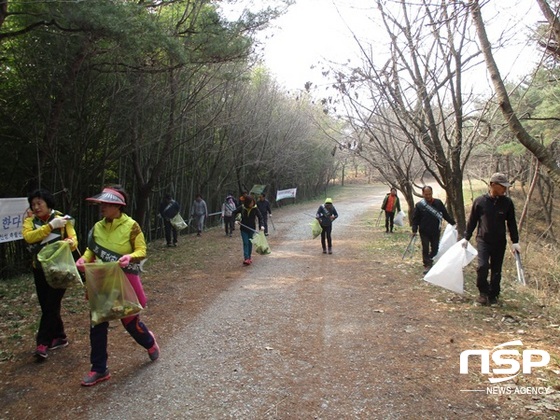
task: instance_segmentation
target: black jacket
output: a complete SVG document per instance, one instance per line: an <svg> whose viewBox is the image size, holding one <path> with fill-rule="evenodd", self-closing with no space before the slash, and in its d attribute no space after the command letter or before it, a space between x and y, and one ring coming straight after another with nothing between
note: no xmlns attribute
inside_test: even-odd
<svg viewBox="0 0 560 420"><path fill-rule="evenodd" d="M334 219L338 218L338 214L334 205L328 205L324 204L319 207L316 214L316 218L318 219L321 226L323 227L327 227L332 225L333 220L331 220L331 216L334 216Z"/></svg>
<svg viewBox="0 0 560 420"><path fill-rule="evenodd" d="M488 193L478 197L474 200L464 236L468 241L471 237L477 224L478 226L476 238L488 243L506 243L506 224L509 231L512 243L519 243L519 237L515 215L514 205L512 201L509 197L505 196L491 197Z"/></svg>
<svg viewBox="0 0 560 420"><path fill-rule="evenodd" d="M271 208L270 203L269 201L265 199L266 200L258 200L257 199L256 204L260 211L262 216L266 218L268 214L271 214Z"/></svg>
<svg viewBox="0 0 560 420"><path fill-rule="evenodd" d="M432 213L423 203L425 200L423 199L415 205L412 221L412 232L415 233L420 232L420 234L425 233L435 233L440 231L441 225L441 219ZM432 203L428 204L439 213L440 213L442 218L452 225L456 225L454 219L450 216L441 200L437 199L433 199Z"/></svg>
<svg viewBox="0 0 560 420"><path fill-rule="evenodd" d="M179 213L180 208L179 205L175 200L171 200L170 202L164 201L160 204L159 211L161 215L164 219L169 220Z"/></svg>
<svg viewBox="0 0 560 420"><path fill-rule="evenodd" d="M258 231L260 226L263 226L263 220L262 215L260 211L256 205L248 209L244 205L240 205L231 213L234 218L237 214L241 214L241 222L240 230L249 233L254 233L254 231ZM258 219L259 225L258 227L256 226L255 219Z"/></svg>

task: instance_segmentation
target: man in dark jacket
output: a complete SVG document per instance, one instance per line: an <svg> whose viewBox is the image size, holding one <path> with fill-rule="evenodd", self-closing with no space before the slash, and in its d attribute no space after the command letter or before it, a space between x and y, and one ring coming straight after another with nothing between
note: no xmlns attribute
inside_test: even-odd
<svg viewBox="0 0 560 420"><path fill-rule="evenodd" d="M266 198L265 193L260 193L256 204L259 209L260 213L261 212L264 231L265 236L268 236L268 216L270 215L271 217L271 208L270 203Z"/></svg>
<svg viewBox="0 0 560 420"><path fill-rule="evenodd" d="M490 179L489 192L479 197L474 200L464 235L467 242L471 237L478 224L476 239L478 255L477 286L480 295L476 301L482 305L497 304L500 291L501 274L507 241L506 236L506 224L509 231L513 252L520 252L519 237L515 215L514 205L511 199L506 196L507 188L511 186L504 174L495 172ZM491 271L490 281L488 281L488 275Z"/></svg>
<svg viewBox="0 0 560 420"><path fill-rule="evenodd" d="M159 208L159 211L164 223L164 229L166 241L168 247L177 246L177 230L173 227L171 223L171 219L179 213L180 208L178 203L174 200L170 194L167 194L162 201ZM172 235L173 237L173 244L172 241Z"/></svg>
<svg viewBox="0 0 560 420"><path fill-rule="evenodd" d="M448 213L442 201L433 197L433 189L429 186L423 186L422 191L423 199L415 205L412 221L412 233L414 237L419 230L422 246L422 254L425 275L433 265L433 258L438 254L442 218L452 225L455 225L455 221Z"/></svg>

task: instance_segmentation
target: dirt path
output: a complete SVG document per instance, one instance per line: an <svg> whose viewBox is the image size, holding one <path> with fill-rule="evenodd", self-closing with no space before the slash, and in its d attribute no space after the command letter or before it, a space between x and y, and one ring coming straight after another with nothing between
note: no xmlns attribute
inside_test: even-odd
<svg viewBox="0 0 560 420"><path fill-rule="evenodd" d="M142 418L199 419L293 419L452 418L491 418L552 417L550 412L539 406L540 396L497 396L461 390L485 390L489 383L473 364L468 375L459 375L459 355L468 348L487 348L514 339L521 326L500 322L504 308L482 308L421 281L419 261L401 263L400 256L410 234L405 231L390 236L372 226L386 189L367 186L347 186L342 197L332 197L340 216L333 228L333 255L322 255L319 239L311 240L309 224L318 204L288 206L273 213L275 229L268 238L273 254L255 257L253 266L241 267L241 238L227 238L217 229L207 232L202 238L182 237L179 249L153 249L169 261L152 267L144 278L152 304L143 318L159 337L163 356L155 363L150 363L140 347L134 345L118 323L112 326L110 336L110 367L114 378L87 390L79 387L79 379L87 369L87 339L84 332L76 328L73 345L49 358L50 367L40 366L41 382L50 380L52 374L59 381L56 389L21 383L37 372L37 367L22 359L11 380L5 380L2 397L11 396L13 401L0 412L0 418L36 418L40 407L48 417L56 413L53 404L64 406L69 418L122 419ZM543 344L538 337L524 333L523 340ZM8 384L19 386L18 394L5 390ZM24 403L13 400L14 395L29 399ZM40 404L32 398L46 398Z"/></svg>

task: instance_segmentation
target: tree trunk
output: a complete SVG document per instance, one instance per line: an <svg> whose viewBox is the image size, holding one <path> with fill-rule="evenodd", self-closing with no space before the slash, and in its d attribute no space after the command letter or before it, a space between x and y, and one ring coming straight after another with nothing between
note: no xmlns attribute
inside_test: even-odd
<svg viewBox="0 0 560 420"><path fill-rule="evenodd" d="M537 180L539 175L540 165L539 161L535 159L535 166L533 178L528 192L526 198L524 205L518 224L518 230L520 234L524 225L524 221L525 221L528 210L528 206L532 196L532 194L535 188Z"/></svg>

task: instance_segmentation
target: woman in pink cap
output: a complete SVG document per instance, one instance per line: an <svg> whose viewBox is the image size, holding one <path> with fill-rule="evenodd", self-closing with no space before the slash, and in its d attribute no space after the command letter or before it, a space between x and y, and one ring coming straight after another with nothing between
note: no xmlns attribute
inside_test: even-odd
<svg viewBox="0 0 560 420"><path fill-rule="evenodd" d="M99 204L103 219L96 223L89 233L87 247L83 255L76 264L81 271L85 270L84 264L98 259L106 262L118 261L135 291L141 305L145 308L147 300L141 283L139 262L146 258L146 245L144 236L138 223L129 216L123 212L127 199L126 192L119 185L106 188L99 194L85 200ZM108 321L91 327L90 332L91 353L90 358L92 366L91 370L82 380L81 385L86 386L92 386L111 377L107 364ZM140 320L139 315L136 315L121 319L122 324L135 341L147 350L150 360L155 361L159 356L159 347L153 334Z"/></svg>

